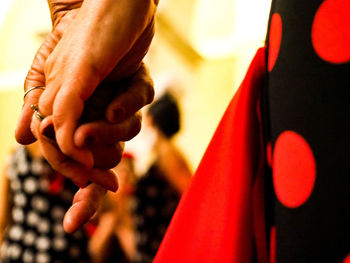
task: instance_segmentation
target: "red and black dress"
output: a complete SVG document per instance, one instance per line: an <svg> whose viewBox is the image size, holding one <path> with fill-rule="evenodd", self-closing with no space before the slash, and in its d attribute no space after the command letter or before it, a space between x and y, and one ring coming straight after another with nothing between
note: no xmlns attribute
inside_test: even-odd
<svg viewBox="0 0 350 263"><path fill-rule="evenodd" d="M267 43L267 78L263 93L263 120L270 164L272 168L272 181L268 175L266 179L271 181L271 191L266 191L270 196L266 201L268 221L272 226L272 237L275 247L271 250L277 262L343 262L350 261L350 157L349 153L350 143L350 2L345 0L311 0L307 1L273 1Z"/></svg>
<svg viewBox="0 0 350 263"><path fill-rule="evenodd" d="M295 263L318 262L350 263L350 159L349 155L350 143L350 0L275 0L272 4L266 47L259 49L248 70L245 78L226 111L199 166L188 191L184 194L156 257L154 262L233 262L241 263L262 262Z"/></svg>

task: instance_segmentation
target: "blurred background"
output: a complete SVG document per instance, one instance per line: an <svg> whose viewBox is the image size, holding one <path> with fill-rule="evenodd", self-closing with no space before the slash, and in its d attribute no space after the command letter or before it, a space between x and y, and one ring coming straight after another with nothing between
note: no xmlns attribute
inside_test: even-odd
<svg viewBox="0 0 350 263"><path fill-rule="evenodd" d="M263 46L265 37L271 0L160 0L157 18L156 34L149 52L145 59L155 83L156 99L169 90L179 103L181 128L172 140L187 161L191 171L195 170L225 109L238 87L244 76L248 66L258 47ZM22 104L24 79L37 49L51 28L51 24L46 0L0 0L0 154L0 168L3 172L5 162L11 148L15 147L14 131ZM144 174L155 157L150 154L152 140L146 139L150 132L146 129L126 145L127 152L132 154L135 165L135 174ZM5 177L0 173L0 188Z"/></svg>
<svg viewBox="0 0 350 263"><path fill-rule="evenodd" d="M154 79L157 96L170 87L179 99L182 116L181 120L182 128L175 140L177 145L183 150L192 168L195 169L229 101L239 85L245 73L251 59L258 47L262 46L265 38L270 0L161 0L158 12L157 27L157 32L146 60ZM45 0L0 0L0 139L0 170L3 166L4 160L10 147L14 144L14 130L21 107L23 94L23 83L26 72L30 66L35 53L51 26L47 4ZM139 146L129 146L134 148Z"/></svg>

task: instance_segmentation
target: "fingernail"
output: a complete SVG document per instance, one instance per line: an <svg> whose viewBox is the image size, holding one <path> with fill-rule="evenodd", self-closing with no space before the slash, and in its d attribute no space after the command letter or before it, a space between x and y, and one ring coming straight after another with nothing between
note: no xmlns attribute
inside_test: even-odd
<svg viewBox="0 0 350 263"><path fill-rule="evenodd" d="M46 137L55 141L56 140L55 136L55 133L54 126L51 124L49 125L43 129L42 134Z"/></svg>
<svg viewBox="0 0 350 263"><path fill-rule="evenodd" d="M90 135L86 137L84 141L84 146L88 146L86 147L93 146L95 144L96 140L96 138Z"/></svg>
<svg viewBox="0 0 350 263"><path fill-rule="evenodd" d="M118 183L113 183L110 187L110 189L109 190L115 193L116 191L117 193L118 187L119 189Z"/></svg>
<svg viewBox="0 0 350 263"><path fill-rule="evenodd" d="M124 116L124 110L123 110L119 108L120 109L117 109L113 110L113 120L114 122L118 122L122 120Z"/></svg>

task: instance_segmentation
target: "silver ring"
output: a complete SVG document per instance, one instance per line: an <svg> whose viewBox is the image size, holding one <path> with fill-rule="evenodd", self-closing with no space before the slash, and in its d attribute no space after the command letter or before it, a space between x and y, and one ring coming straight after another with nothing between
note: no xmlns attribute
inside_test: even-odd
<svg viewBox="0 0 350 263"><path fill-rule="evenodd" d="M36 89L40 89L44 90L46 89L42 86L34 86L36 87L32 87L27 90L24 94L23 100L25 98L28 93Z"/></svg>
<svg viewBox="0 0 350 263"><path fill-rule="evenodd" d="M36 118L40 121L41 121L46 117L40 113L39 110L38 104L33 104L32 103L31 108L34 112Z"/></svg>

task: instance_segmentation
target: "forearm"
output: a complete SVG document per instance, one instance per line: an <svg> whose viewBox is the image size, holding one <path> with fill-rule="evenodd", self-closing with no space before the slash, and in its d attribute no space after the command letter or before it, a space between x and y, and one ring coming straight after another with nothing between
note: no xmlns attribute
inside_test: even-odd
<svg viewBox="0 0 350 263"><path fill-rule="evenodd" d="M116 217L111 213L106 213L101 216L98 226L95 232L91 238L89 242L89 253L94 263L104 262L107 257L109 256L111 247L111 241L114 234L114 229Z"/></svg>
<svg viewBox="0 0 350 263"><path fill-rule="evenodd" d="M192 173L188 165L183 157L180 152L176 149L169 143L164 143L161 150L159 152L159 156L158 160L160 168L164 174L165 178L176 190L180 196L186 190L189 184L191 179Z"/></svg>

